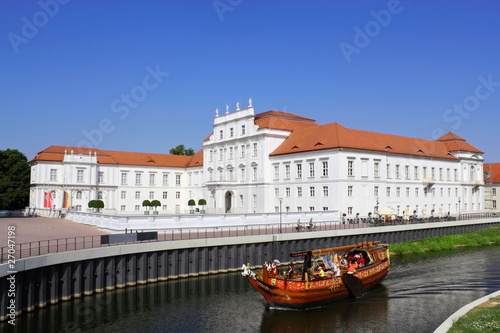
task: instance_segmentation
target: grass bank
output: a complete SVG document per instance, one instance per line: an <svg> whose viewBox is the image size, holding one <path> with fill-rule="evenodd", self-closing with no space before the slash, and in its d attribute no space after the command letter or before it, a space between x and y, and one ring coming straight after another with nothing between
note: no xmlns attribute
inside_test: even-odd
<svg viewBox="0 0 500 333"><path fill-rule="evenodd" d="M470 311L466 314L459 318L452 326L447 333L473 333L496 332L500 332L500 306L485 308L476 308Z"/></svg>
<svg viewBox="0 0 500 333"><path fill-rule="evenodd" d="M390 252L398 255L423 253L427 251L433 251L450 250L461 246L474 247L490 245L500 245L500 226L495 226L483 230L460 234L427 238L415 241L410 241L397 244L391 244L389 247Z"/></svg>

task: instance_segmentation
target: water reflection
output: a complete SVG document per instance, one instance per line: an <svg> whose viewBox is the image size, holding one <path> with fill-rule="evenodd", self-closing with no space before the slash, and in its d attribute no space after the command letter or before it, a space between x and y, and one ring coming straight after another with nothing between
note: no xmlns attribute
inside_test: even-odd
<svg viewBox="0 0 500 333"><path fill-rule="evenodd" d="M346 298L326 307L304 311L267 309L260 294L251 288L244 278L238 273L171 281L117 290L51 306L17 318L15 327L2 323L0 329L6 332L175 332L327 332L433 332L448 316L467 303L500 289L500 246L477 250L460 250L394 258L390 273L381 285L368 292L361 299Z"/></svg>

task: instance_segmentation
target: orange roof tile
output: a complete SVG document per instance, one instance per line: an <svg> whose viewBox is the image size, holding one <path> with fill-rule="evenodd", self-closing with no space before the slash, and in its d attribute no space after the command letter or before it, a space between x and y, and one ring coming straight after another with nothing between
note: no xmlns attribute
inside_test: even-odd
<svg viewBox="0 0 500 333"><path fill-rule="evenodd" d="M164 154L141 153L131 152L109 151L105 150L74 147L58 146L51 146L46 149L38 153L36 157L30 162L41 161L52 161L63 162L65 152L70 155L72 150L74 154L81 154L88 155L89 151L93 155L97 152L97 160L99 164L109 164L126 165L145 166L168 167L176 167L183 168L189 165L197 154L193 156L188 156ZM191 165L194 166L202 165L203 159L197 156L197 165Z"/></svg>
<svg viewBox="0 0 500 333"><path fill-rule="evenodd" d="M486 163L483 165L484 175L484 182L487 183L500 183L500 163Z"/></svg>
<svg viewBox="0 0 500 333"><path fill-rule="evenodd" d="M466 151L471 152L484 153L483 152L474 147L468 143L467 144L466 140L455 134L450 132L448 132L448 133L437 139L436 141L443 142L449 151Z"/></svg>
<svg viewBox="0 0 500 333"><path fill-rule="evenodd" d="M278 111L270 111L255 115L254 121L256 125L260 128L267 128L284 130L291 131L301 128L305 128L317 125L314 119L307 118L299 116L294 114Z"/></svg>
<svg viewBox="0 0 500 333"><path fill-rule="evenodd" d="M350 149L383 152L392 154L396 154L449 159L456 159L451 153L446 142L427 140L359 130L349 129L337 123L331 123L312 127L294 130L285 141L270 154L271 156L318 150L343 148ZM481 152L464 141L460 145L465 148L466 145L471 147L468 151Z"/></svg>

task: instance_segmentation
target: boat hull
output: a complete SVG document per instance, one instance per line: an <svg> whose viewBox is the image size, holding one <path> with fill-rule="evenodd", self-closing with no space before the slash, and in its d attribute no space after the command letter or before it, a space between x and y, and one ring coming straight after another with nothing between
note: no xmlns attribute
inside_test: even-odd
<svg viewBox="0 0 500 333"><path fill-rule="evenodd" d="M329 304L343 298L354 295L360 296L365 291L377 286L384 279L388 272L389 262L387 261L365 267L353 274L354 278L350 278L358 281L360 292L353 292L353 285L350 286L346 279L341 277L333 277L308 281L296 281L283 278L271 277L267 277L266 281L260 276L253 277L247 276L249 282L255 289L259 291L271 307L280 307L298 309L317 307Z"/></svg>

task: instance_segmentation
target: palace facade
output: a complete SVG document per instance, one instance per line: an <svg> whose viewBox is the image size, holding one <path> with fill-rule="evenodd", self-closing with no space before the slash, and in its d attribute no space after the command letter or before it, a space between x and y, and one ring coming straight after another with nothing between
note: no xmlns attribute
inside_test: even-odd
<svg viewBox="0 0 500 333"><path fill-rule="evenodd" d="M110 151L91 148L52 146L40 152L32 161L30 209L69 209L86 211L90 200L101 199L105 204L104 212L119 214L143 214L142 202L146 200L160 200L159 214L183 214L194 208L204 209L208 213L247 213L325 211L335 211L340 216L365 216L383 209L402 215L434 216L485 211L485 195L483 175L483 152L453 133L448 133L436 140L427 140L346 128L339 123L317 124L315 120L286 112L272 111L256 114L250 100L248 107L215 114L212 133L203 141L203 148L193 156ZM206 206L188 207L189 199L206 199Z"/></svg>

